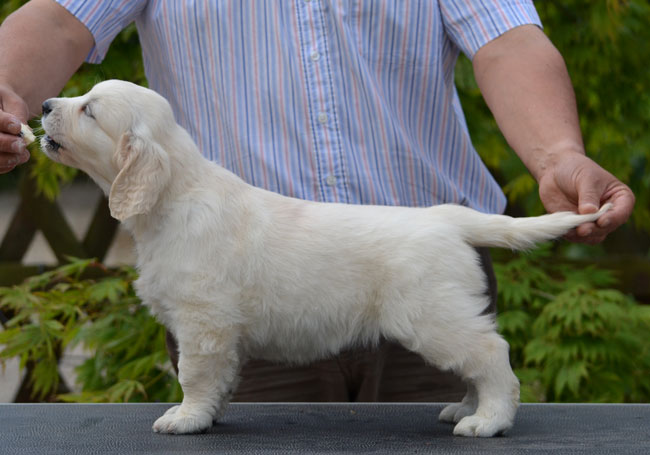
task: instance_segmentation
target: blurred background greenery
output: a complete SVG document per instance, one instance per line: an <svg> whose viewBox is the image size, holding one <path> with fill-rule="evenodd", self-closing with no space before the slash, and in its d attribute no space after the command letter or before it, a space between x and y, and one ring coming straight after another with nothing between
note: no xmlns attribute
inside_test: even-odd
<svg viewBox="0 0 650 455"><path fill-rule="evenodd" d="M650 402L650 311L650 154L650 79L646 63L650 60L650 4L645 0L566 0L535 2L546 32L565 58L575 88L587 154L631 187L638 199L630 222L596 247L559 242L551 243L529 254L514 254L498 250L493 251L499 284L499 327L510 343L513 366L522 383L522 401ZM163 331L139 304L131 286L136 272L129 268L108 271L100 262L71 258L69 263L56 270L30 278L22 284L0 288L0 309L12 317L2 323L5 329L0 335L0 360L20 356L22 368L27 369L30 399L56 401L176 401L181 395L166 358ZM504 141L475 84L469 60L461 56L456 71L457 84L475 146L503 188L510 202L506 213L518 216L543 214L535 181ZM136 28L132 24L117 37L102 65L83 65L62 91L64 96L80 95L101 79L127 79L146 86ZM0 177L0 190L10 191L29 175L36 181L35 190L55 200L61 186L79 177L74 171L52 163L34 150L32 164ZM63 349L80 344L94 354L76 370L80 393L71 394L62 384L56 365ZM0 8L0 20L20 6L24 1L8 0Z"/></svg>

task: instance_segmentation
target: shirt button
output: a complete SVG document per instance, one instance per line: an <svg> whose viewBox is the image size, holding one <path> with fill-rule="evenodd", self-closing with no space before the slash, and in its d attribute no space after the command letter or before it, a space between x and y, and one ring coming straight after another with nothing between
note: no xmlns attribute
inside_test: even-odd
<svg viewBox="0 0 650 455"><path fill-rule="evenodd" d="M327 123L328 119L328 117L326 113L320 113L319 115L318 113L317 119L319 123L323 124Z"/></svg>
<svg viewBox="0 0 650 455"><path fill-rule="evenodd" d="M311 60L315 62L316 62L320 59L320 55L318 51L313 51L310 55Z"/></svg>
<svg viewBox="0 0 650 455"><path fill-rule="evenodd" d="M326 179L326 184L331 187L335 186L337 182L337 180L335 176L333 175L329 175Z"/></svg>

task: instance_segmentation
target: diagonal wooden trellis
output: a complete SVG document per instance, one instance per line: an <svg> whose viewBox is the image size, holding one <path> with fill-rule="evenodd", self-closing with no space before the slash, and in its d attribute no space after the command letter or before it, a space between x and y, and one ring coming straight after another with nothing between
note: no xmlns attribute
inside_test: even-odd
<svg viewBox="0 0 650 455"><path fill-rule="evenodd" d="M26 172L19 185L20 202L12 217L10 224L0 244L0 287L20 283L26 278L43 271L44 267L34 266L26 266L21 263L36 233L41 231L60 264L66 262L66 256L73 256L79 258L95 258L102 261L110 247L118 227L118 221L110 216L106 198L102 197L98 202L91 222L83 238L79 241L69 225L56 201L50 201L43 196L37 194L35 181ZM33 401L27 374L23 381L15 398L14 402L28 402ZM6 321L12 315L0 313L0 321ZM27 365L28 373L34 366ZM63 385L63 381L58 382Z"/></svg>
<svg viewBox="0 0 650 455"><path fill-rule="evenodd" d="M71 256L82 258L96 258L101 261L105 256L114 238L119 223L110 216L106 199L102 197L98 203L90 225L82 240L77 239L56 201L50 201L42 195L37 195L34 180L26 175L19 184L20 203L14 213L9 226L0 245L0 285L16 284L40 268L24 266L20 263L36 234L40 229L60 264L65 262L65 256Z"/></svg>

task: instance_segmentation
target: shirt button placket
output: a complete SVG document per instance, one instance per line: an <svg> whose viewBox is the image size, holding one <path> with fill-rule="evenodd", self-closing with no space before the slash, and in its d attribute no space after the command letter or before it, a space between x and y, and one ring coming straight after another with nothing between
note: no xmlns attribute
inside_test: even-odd
<svg viewBox="0 0 650 455"><path fill-rule="evenodd" d="M331 81L326 80L327 73L323 67L326 56L326 42L324 35L323 25L320 21L321 14L317 9L321 6L317 0L302 0L304 7L311 10L311 14L305 9L304 19L311 17L311 21L308 26L311 30L302 36L306 39L303 47L307 60L310 85L309 89L312 107L315 111L315 125L316 150L320 173L321 184L330 189L325 191L329 198L334 198L339 179L336 175L340 166L338 154L333 152L339 149L337 142L339 137L332 131L331 116L329 110L332 102L330 88Z"/></svg>

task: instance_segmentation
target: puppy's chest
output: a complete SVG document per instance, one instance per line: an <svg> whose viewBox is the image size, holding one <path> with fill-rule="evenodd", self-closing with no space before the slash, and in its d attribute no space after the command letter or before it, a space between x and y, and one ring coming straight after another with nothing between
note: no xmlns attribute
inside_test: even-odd
<svg viewBox="0 0 650 455"><path fill-rule="evenodd" d="M184 302L195 300L188 297L192 295L192 288L194 287L189 279L181 274L175 273L171 268L163 267L157 267L152 264L139 267L139 278L134 282L134 286L136 293L144 305L148 307L153 315L159 318L167 326L169 322L169 313L179 309Z"/></svg>
<svg viewBox="0 0 650 455"><path fill-rule="evenodd" d="M169 299L167 298L167 294L162 287L158 284L158 280L154 280L145 278L141 275L134 283L134 287L138 296L146 307L147 306L152 314L160 319L166 326L169 322L166 316L169 312L170 308Z"/></svg>

